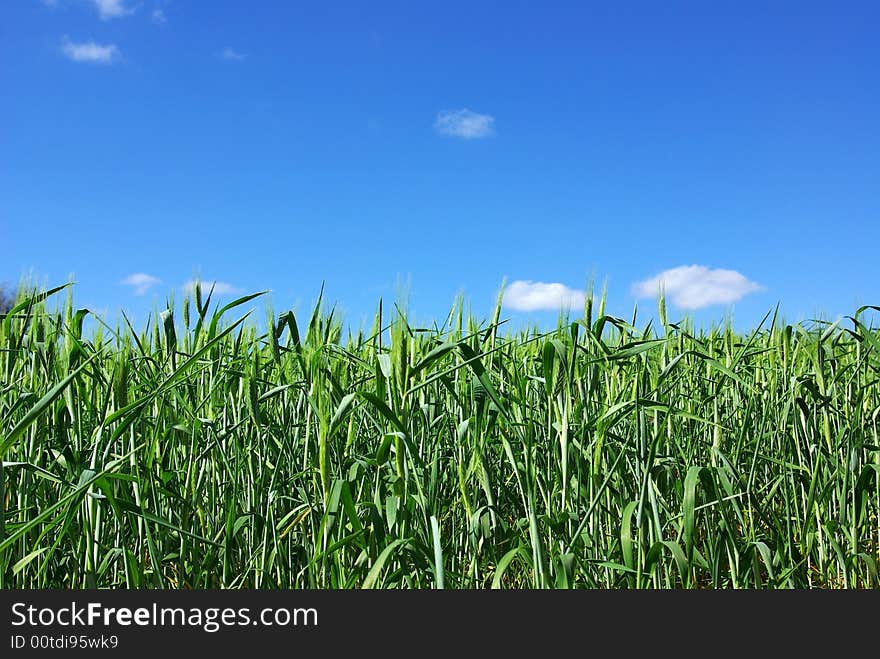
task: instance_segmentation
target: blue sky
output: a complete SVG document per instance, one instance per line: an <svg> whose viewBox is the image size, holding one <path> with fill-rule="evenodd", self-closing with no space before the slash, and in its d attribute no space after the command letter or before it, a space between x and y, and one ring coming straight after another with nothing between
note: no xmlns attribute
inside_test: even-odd
<svg viewBox="0 0 880 659"><path fill-rule="evenodd" d="M28 272L49 285L76 278L76 302L112 316L121 306L140 318L195 276L224 283L227 296L271 288L275 309L307 309L325 281L325 294L355 324L370 316L380 296L390 302L404 281L414 316L441 318L461 291L479 316L488 315L504 279L510 286L503 316L545 322L559 305L578 301L587 282L607 283L610 309L622 315L655 307L648 295L663 281L674 318L687 313L702 323L733 313L738 325L755 323L779 301L788 320L853 313L860 304L880 304L880 194L880 50L876 36L878 3L744 2L444 2L187 2L183 0L13 0L0 7L0 242L5 243L0 279L13 284Z"/></svg>

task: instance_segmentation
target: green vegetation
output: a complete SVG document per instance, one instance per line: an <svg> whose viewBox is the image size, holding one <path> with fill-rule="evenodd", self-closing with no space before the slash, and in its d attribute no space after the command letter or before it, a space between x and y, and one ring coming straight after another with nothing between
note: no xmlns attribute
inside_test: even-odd
<svg viewBox="0 0 880 659"><path fill-rule="evenodd" d="M265 331L246 312L262 300L250 295L221 307L199 295L157 315L142 332L123 319L118 329L100 324L84 335L86 312L68 302L51 311L47 299L58 291L23 293L0 322L0 499L0 587L143 587L154 588L487 588L491 587L708 588L872 588L880 586L880 334L870 325L870 307L841 322L786 325L773 315L747 336L724 326L696 333L687 323L668 323L662 302L657 326L606 316L603 299L589 300L580 318L561 318L557 329L545 335L530 329L505 337L498 317L480 324L455 305L443 324L429 329L410 326L401 312L379 308L372 331L346 336L340 320L317 305L309 319L269 312Z"/></svg>

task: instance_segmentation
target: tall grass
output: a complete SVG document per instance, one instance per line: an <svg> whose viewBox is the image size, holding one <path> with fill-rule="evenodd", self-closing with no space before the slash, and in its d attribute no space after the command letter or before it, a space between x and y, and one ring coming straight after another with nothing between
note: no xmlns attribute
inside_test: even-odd
<svg viewBox="0 0 880 659"><path fill-rule="evenodd" d="M552 332L502 333L499 306L492 321L478 322L456 304L440 325L413 328L402 312L378 308L372 331L347 334L338 318L316 306L309 319L269 312L264 331L245 311L261 302L250 295L221 307L197 294L136 330L127 320L83 334L87 312L68 302L50 310L57 291L27 292L0 322L0 502L0 587L309 588L742 588L877 588L880 544L880 338L865 307L843 322L788 325L773 316L745 336L724 325L698 333L687 323L669 323L661 303L659 323L642 327L604 313L604 300L590 298L580 318L563 318Z"/></svg>

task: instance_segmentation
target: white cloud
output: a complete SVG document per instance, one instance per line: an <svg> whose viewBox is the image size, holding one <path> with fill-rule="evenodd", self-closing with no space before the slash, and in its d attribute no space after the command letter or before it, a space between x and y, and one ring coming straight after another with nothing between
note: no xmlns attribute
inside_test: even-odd
<svg viewBox="0 0 880 659"><path fill-rule="evenodd" d="M127 277L120 282L121 284L131 286L133 287L133 293L138 296L144 295L150 288L162 282L161 280L151 275L144 273L135 273Z"/></svg>
<svg viewBox="0 0 880 659"><path fill-rule="evenodd" d="M519 280L513 282L505 288L502 301L503 305L513 310L524 311L570 309L584 306L586 298L585 291L570 288L560 283L548 283Z"/></svg>
<svg viewBox="0 0 880 659"><path fill-rule="evenodd" d="M135 9L126 7L124 0L92 0L98 12L99 16L102 20L109 20L113 18L117 18L134 13Z"/></svg>
<svg viewBox="0 0 880 659"><path fill-rule="evenodd" d="M185 292L190 293L194 292L196 285L198 285L203 295L206 295L211 292L212 288L215 295L235 294L243 292L243 289L226 282L218 281L203 281L190 280L184 284L183 288Z"/></svg>
<svg viewBox="0 0 880 659"><path fill-rule="evenodd" d="M163 10L159 8L152 10L151 19L153 23L159 24L163 24L167 22L165 14Z"/></svg>
<svg viewBox="0 0 880 659"><path fill-rule="evenodd" d="M229 61L242 61L247 57L246 54L237 51L230 47L225 47L219 54L219 58Z"/></svg>
<svg viewBox="0 0 880 659"><path fill-rule="evenodd" d="M77 62L83 62L103 64L109 64L118 59L120 55L119 49L113 44L104 45L98 44L93 41L77 43L71 41L66 37L62 39L61 49L65 56L71 60Z"/></svg>
<svg viewBox="0 0 880 659"><path fill-rule="evenodd" d="M472 139L488 137L493 134L494 117L473 112L467 108L456 110L446 110L439 112L434 124L435 129L442 134L448 135L465 139Z"/></svg>
<svg viewBox="0 0 880 659"><path fill-rule="evenodd" d="M638 298L657 297L662 287L666 297L677 307L691 310L713 305L734 303L753 292L764 290L761 285L750 280L736 270L714 269L700 265L691 265L673 268L662 272L646 280L634 283L632 287L632 294Z"/></svg>

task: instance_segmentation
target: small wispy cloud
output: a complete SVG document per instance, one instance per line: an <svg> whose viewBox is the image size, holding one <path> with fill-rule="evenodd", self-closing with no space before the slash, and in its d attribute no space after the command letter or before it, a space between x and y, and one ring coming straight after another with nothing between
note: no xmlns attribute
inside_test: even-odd
<svg viewBox="0 0 880 659"><path fill-rule="evenodd" d="M158 24L163 24L167 22L166 16L164 12L161 8L156 8L151 13L151 19L153 23Z"/></svg>
<svg viewBox="0 0 880 659"><path fill-rule="evenodd" d="M502 300L503 305L513 310L522 311L550 310L569 309L583 307L586 299L585 291L570 288L560 283L553 283L535 282L528 280L516 280L505 288Z"/></svg>
<svg viewBox="0 0 880 659"><path fill-rule="evenodd" d="M191 280L184 284L183 288L186 293L193 293L198 285L203 295L207 295L213 288L213 293L216 295L234 294L243 292L243 289L226 282L219 281Z"/></svg>
<svg viewBox="0 0 880 659"><path fill-rule="evenodd" d="M230 47L226 47L218 54L220 58L229 61L242 61L246 59L247 55L236 50Z"/></svg>
<svg viewBox="0 0 880 659"><path fill-rule="evenodd" d="M98 12L99 17L103 20L108 20L120 17L134 13L136 9L127 7L124 0L92 0Z"/></svg>
<svg viewBox="0 0 880 659"><path fill-rule="evenodd" d="M723 269L715 269L700 265L691 265L672 268L647 279L633 284L631 293L638 298L657 297L662 290L667 298L677 307L692 310L714 305L735 303L750 293L763 290L763 286L749 279L735 270Z"/></svg>
<svg viewBox="0 0 880 659"><path fill-rule="evenodd" d="M494 117L486 114L480 114L465 108L456 110L445 110L438 113L434 125L435 129L442 134L469 140L488 137L493 134Z"/></svg>
<svg viewBox="0 0 880 659"><path fill-rule="evenodd" d="M144 273L135 273L130 275L121 281L121 284L133 287L133 294L139 296L144 295L149 289L156 285L161 283L161 280L154 276Z"/></svg>
<svg viewBox="0 0 880 659"><path fill-rule="evenodd" d="M109 64L120 58L120 52L116 45L110 44L104 45L91 41L78 43L71 41L68 37L63 37L61 44L61 51L67 58L75 62L84 63Z"/></svg>

